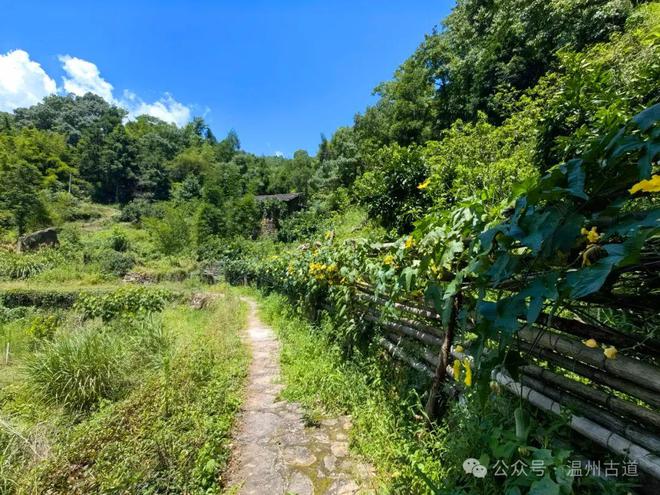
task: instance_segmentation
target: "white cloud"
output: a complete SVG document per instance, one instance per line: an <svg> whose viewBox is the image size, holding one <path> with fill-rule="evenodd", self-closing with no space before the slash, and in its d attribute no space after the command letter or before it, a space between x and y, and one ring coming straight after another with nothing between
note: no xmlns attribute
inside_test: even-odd
<svg viewBox="0 0 660 495"><path fill-rule="evenodd" d="M129 111L129 118L134 118L140 115L149 115L170 123L174 123L178 126L183 126L190 120L191 116L190 108L175 100L171 95L167 93L160 99L152 103L145 102L136 95L129 91L124 91L124 99L121 104Z"/></svg>
<svg viewBox="0 0 660 495"><path fill-rule="evenodd" d="M56 91L56 82L48 76L39 63L31 60L29 54L23 50L13 50L4 55L0 54L0 111L11 111L16 108L30 106L38 102L46 96Z"/></svg>
<svg viewBox="0 0 660 495"><path fill-rule="evenodd" d="M125 90L121 99L116 99L113 94L114 86L103 78L97 65L92 62L68 55L63 55L58 57L66 74L63 78L63 88L58 88L56 83L42 68L39 63L31 60L29 54L23 50L13 50L4 55L0 54L0 111L11 111L19 107L30 106L39 102L46 96L57 92L71 93L80 96L90 92L102 97L107 101L124 108L129 112L129 119L145 114L156 117L179 126L185 125L191 119L191 108L175 100L169 93L165 93L161 98L153 102L146 102L132 92Z"/></svg>
<svg viewBox="0 0 660 495"><path fill-rule="evenodd" d="M125 108L129 113L129 119L135 118L140 115L149 115L179 126L183 126L190 120L191 114L190 108L175 100L170 94L166 93L157 101L150 103L144 101L133 92L125 90L122 99L118 100L113 96L113 86L101 77L99 69L94 63L67 55L59 57L68 76L63 78L65 91L84 96L88 91L98 95L108 101Z"/></svg>
<svg viewBox="0 0 660 495"><path fill-rule="evenodd" d="M63 65L62 66L68 77L63 77L65 91L80 96L90 92L102 97L109 102L115 102L112 94L113 86L101 77L99 69L94 63L68 55L58 56Z"/></svg>

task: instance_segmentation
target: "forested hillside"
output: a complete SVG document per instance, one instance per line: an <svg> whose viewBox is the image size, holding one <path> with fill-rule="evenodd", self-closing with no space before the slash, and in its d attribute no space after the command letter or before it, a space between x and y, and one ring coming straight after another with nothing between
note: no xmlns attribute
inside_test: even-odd
<svg viewBox="0 0 660 495"><path fill-rule="evenodd" d="M56 493L120 492L146 486L144 493L215 493L222 490L229 455L227 435L239 404L246 363L242 349L232 356L241 317L231 288L220 303L196 315L184 302L211 283L251 285L283 342L284 398L304 403L312 424L316 415L345 412L353 416L352 450L374 465L383 493L491 494L656 493L660 484L659 291L660 93L660 3L622 0L461 0L388 80L375 87L376 103L356 114L353 123L322 139L314 156L300 149L291 157L255 155L243 149L233 129L220 139L200 117L181 127L145 115L130 120L125 110L93 94L46 97L40 104L0 114L0 276L4 292L0 315L6 354L0 380L2 471L6 493L31 493L46 486ZM13 252L21 235L55 225L60 245L26 253ZM592 460L639 466L639 475L570 472ZM493 476L496 464L544 467L543 473ZM164 453L150 446L162 407ZM139 440L122 437L115 425L135 419ZM57 447L31 452L19 440L35 437ZM490 470L486 478L465 470L464 459L475 459ZM212 319L223 313L230 332L219 339ZM178 448L197 453L193 460L168 461ZM219 385L207 400L188 386ZM268 195L301 193L295 207ZM80 373L90 373L92 385L72 384ZM130 443L141 453L122 463ZM90 441L98 442L99 452L79 452ZM206 405L222 409L219 417L206 417ZM215 343L206 356L203 341L210 334ZM120 282L148 286L116 288ZM215 430L217 444L204 440ZM186 422L188 411L199 424Z"/></svg>

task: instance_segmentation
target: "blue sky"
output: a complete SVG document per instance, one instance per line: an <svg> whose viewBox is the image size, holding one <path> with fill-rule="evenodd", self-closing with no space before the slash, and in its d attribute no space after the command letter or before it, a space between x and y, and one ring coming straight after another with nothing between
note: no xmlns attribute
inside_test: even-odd
<svg viewBox="0 0 660 495"><path fill-rule="evenodd" d="M338 126L351 124L354 114L373 102L372 90L379 82L386 80L451 8L451 1L254 1L250 2L208 1L133 1L101 2L0 2L0 58L0 81L0 108L5 110L53 90L81 92L89 89L109 96L134 112L146 111L181 122L191 115L203 115L220 138L232 127L238 132L243 149L260 154L291 153L301 148L315 153L322 132L329 136ZM35 84L36 90L23 94Z"/></svg>

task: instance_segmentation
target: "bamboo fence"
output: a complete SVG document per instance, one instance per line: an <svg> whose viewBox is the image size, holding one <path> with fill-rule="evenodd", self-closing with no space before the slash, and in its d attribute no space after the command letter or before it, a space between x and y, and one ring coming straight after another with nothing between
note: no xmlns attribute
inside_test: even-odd
<svg viewBox="0 0 660 495"><path fill-rule="evenodd" d="M655 361L660 354L660 342L652 338L642 338L579 319L542 314L535 324L523 326L517 334L513 348L523 356L527 364L519 368L520 376L516 381L502 369L492 376L505 390L526 400L543 411L568 417L568 425L587 439L638 464L640 470L656 480L660 480L660 370ZM390 301L378 295L367 285L359 285L354 306L362 319L380 327L383 334L377 341L390 355L433 380L426 409L430 417L438 417L437 399L441 389L455 388L450 360L466 358L453 345L453 317L447 328L442 328L440 315L422 301ZM602 349L588 347L582 341L593 337L603 344L619 346L620 350L614 359L606 358Z"/></svg>

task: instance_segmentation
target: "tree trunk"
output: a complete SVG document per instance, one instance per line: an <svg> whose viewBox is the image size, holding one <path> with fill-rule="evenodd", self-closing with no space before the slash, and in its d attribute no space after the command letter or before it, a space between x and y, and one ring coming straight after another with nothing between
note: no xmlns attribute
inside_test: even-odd
<svg viewBox="0 0 660 495"><path fill-rule="evenodd" d="M459 311L462 299L459 292L454 297L451 311L446 331L440 351L433 381L429 392L429 396L425 408L428 419L431 424L438 419L442 414L440 406L440 398L442 387L447 375L447 368L449 365L450 353L456 327L458 310Z"/></svg>

